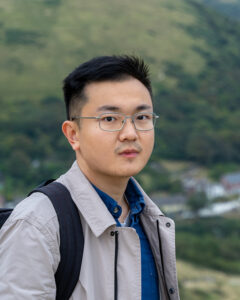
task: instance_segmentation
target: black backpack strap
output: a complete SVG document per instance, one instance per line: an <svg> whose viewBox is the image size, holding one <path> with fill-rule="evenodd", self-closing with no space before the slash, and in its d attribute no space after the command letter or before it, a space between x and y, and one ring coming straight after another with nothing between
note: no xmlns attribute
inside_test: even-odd
<svg viewBox="0 0 240 300"><path fill-rule="evenodd" d="M10 215L12 213L13 209L8 208L10 209L4 208L0 208L0 230L1 228L7 219Z"/></svg>
<svg viewBox="0 0 240 300"><path fill-rule="evenodd" d="M60 183L49 181L45 182L31 192L29 195L35 192L40 192L45 194L51 201L56 211L59 223L60 237L60 251L61 259L55 274L56 286L56 300L67 300L70 298L79 278L83 253L84 241L82 226L78 210L74 202L71 197L70 193L66 187Z"/></svg>

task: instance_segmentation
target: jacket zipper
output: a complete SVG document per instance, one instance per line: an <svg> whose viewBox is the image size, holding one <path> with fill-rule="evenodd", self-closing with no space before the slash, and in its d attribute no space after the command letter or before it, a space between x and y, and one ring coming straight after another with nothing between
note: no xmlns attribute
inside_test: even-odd
<svg viewBox="0 0 240 300"><path fill-rule="evenodd" d="M114 300L118 300L118 276L117 271L118 255L118 240L119 232L117 231L113 232L112 231L112 235L116 236L115 237L115 251L114 268Z"/></svg>
<svg viewBox="0 0 240 300"><path fill-rule="evenodd" d="M163 283L165 288L165 292L169 300L170 300L170 298L167 287L165 278L165 274L163 260L162 250L161 237L159 227L159 222L157 219L157 230L158 234L159 246L160 252L161 262L163 273Z"/></svg>

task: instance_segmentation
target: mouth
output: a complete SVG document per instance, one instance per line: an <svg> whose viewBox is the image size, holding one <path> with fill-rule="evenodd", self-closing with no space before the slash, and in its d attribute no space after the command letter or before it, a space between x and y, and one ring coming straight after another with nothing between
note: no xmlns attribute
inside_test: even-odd
<svg viewBox="0 0 240 300"><path fill-rule="evenodd" d="M139 151L135 149L127 149L119 153L119 155L125 157L129 158L133 158L137 156L139 153Z"/></svg>

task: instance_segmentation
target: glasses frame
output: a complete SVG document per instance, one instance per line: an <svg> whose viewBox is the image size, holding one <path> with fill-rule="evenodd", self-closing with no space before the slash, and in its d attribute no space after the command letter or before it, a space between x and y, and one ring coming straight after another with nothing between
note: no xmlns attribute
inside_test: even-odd
<svg viewBox="0 0 240 300"><path fill-rule="evenodd" d="M151 114L153 117L153 127L150 129L137 129L135 123L134 119L137 115L144 114L143 112L136 113L130 116L131 115L126 115L122 113L114 112L110 112L112 113L103 113L96 117L78 116L74 116L71 118L71 122L72 121L79 119L97 119L99 124L99 128L104 131L110 132L114 132L121 131L123 128L125 124L127 119L131 119L132 122L136 131L148 131L153 130L157 119L159 118L159 116L152 112L144 112L148 114ZM124 118L122 122L122 125L120 129L112 130L107 130L102 128L100 124L101 117L106 114L113 115L120 115L124 116Z"/></svg>

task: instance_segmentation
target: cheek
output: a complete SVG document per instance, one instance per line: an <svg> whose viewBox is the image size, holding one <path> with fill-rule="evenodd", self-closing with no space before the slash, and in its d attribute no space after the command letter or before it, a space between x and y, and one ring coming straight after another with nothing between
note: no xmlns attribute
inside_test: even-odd
<svg viewBox="0 0 240 300"><path fill-rule="evenodd" d="M101 131L100 133L97 129L97 128L93 130L89 130L85 135L80 138L80 152L85 158L89 158L95 161L96 160L99 164L103 160L105 160L105 162L114 150L114 138L110 135L108 136Z"/></svg>
<svg viewBox="0 0 240 300"><path fill-rule="evenodd" d="M146 152L151 154L152 150L153 150L154 142L154 133L150 132L148 133L143 133L146 135L142 136L142 145L144 148L144 149Z"/></svg>

